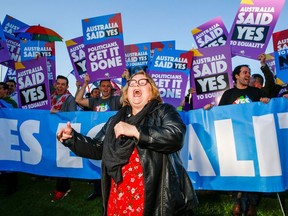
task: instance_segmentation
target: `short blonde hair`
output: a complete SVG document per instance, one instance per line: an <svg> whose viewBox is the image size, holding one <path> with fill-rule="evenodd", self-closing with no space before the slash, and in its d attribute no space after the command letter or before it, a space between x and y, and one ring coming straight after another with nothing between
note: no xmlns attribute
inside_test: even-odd
<svg viewBox="0 0 288 216"><path fill-rule="evenodd" d="M153 79L143 70L139 70L138 72L134 74L128 79L126 84L123 88L122 90L122 94L123 106L127 106L126 105L130 106L130 102L128 100L128 96L127 94L129 86L128 85L129 80L133 79L134 76L139 75L144 75L148 80L148 81L152 88L152 95L151 100L154 99L155 99L161 103L163 102L162 97L161 99L159 91Z"/></svg>

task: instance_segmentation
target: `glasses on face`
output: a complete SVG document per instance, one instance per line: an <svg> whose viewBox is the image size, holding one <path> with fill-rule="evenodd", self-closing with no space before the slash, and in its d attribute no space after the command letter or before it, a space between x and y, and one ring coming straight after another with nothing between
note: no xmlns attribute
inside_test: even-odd
<svg viewBox="0 0 288 216"><path fill-rule="evenodd" d="M142 86L148 85L146 84L149 82L147 78L141 78L143 79L139 79L138 81L134 79L129 80L128 82L128 86L131 87L136 87L137 85Z"/></svg>

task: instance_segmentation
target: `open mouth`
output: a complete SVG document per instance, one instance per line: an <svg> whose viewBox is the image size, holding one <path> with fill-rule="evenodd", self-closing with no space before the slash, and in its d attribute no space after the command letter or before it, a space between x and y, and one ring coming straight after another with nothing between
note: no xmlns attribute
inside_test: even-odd
<svg viewBox="0 0 288 216"><path fill-rule="evenodd" d="M138 89L137 89L133 91L133 95L134 97L138 97L142 96L142 92Z"/></svg>

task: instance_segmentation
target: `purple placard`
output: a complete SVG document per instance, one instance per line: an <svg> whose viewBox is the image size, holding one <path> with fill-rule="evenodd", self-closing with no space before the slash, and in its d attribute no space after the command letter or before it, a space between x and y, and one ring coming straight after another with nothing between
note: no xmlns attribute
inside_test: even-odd
<svg viewBox="0 0 288 216"><path fill-rule="evenodd" d="M15 63L17 81L18 85L17 86L19 106L24 109L41 109L50 110L50 94L48 76L47 66L47 62L46 57L41 57L41 58L19 62Z"/></svg>
<svg viewBox="0 0 288 216"><path fill-rule="evenodd" d="M86 57L86 65L87 71L92 81L107 79L121 78L126 66L125 57L123 35L122 23L121 19L121 15L120 13L114 14L82 20L83 35L85 48L84 46Z"/></svg>
<svg viewBox="0 0 288 216"><path fill-rule="evenodd" d="M18 39L13 38L8 35L6 35L6 42L7 46L10 56L10 60L2 64L10 68L15 69L15 62L17 62L21 61L20 48L20 40Z"/></svg>
<svg viewBox="0 0 288 216"><path fill-rule="evenodd" d="M49 84L51 87L55 83L56 77L56 72L55 51L55 42L35 41L20 40L21 54L21 59L22 63L23 61L35 59L41 57L46 57L47 61L47 68L48 74Z"/></svg>
<svg viewBox="0 0 288 216"><path fill-rule="evenodd" d="M202 48L194 51L194 56L192 64L191 71L190 81L191 85L196 91L196 95L193 95L193 109L202 108L207 104L211 103L218 104L221 97L224 91L233 87L233 83L231 74L232 68L231 54L231 50L229 45L225 45L225 46Z"/></svg>
<svg viewBox="0 0 288 216"><path fill-rule="evenodd" d="M270 1L256 0L242 0L229 34L228 39L226 43L231 45L232 55L236 55L253 59L257 59L260 54L265 52L267 46L271 37L272 33L284 4L285 0Z"/></svg>
<svg viewBox="0 0 288 216"><path fill-rule="evenodd" d="M3 21L2 25L4 34L6 39L6 43L10 54L10 60L2 64L10 68L16 69L15 68L15 62L21 61L20 54L20 39L16 37L14 33L15 31L20 29L21 28L28 27L29 25L11 16L7 15L6 15L4 20Z"/></svg>
<svg viewBox="0 0 288 216"><path fill-rule="evenodd" d="M10 57L6 42L5 36L3 31L1 23L0 24L0 63L3 62L10 60Z"/></svg>
<svg viewBox="0 0 288 216"><path fill-rule="evenodd" d="M227 40L228 32L221 18L222 17L216 17L210 21L203 24L198 27L193 29L192 32L193 37L196 43L199 48L203 48L208 47L225 45Z"/></svg>
<svg viewBox="0 0 288 216"><path fill-rule="evenodd" d="M10 38L16 38L14 32L20 29L20 28L24 28L29 26L29 25L11 16L7 15L6 15L4 19L2 24L3 30L5 34L6 38L8 36L10 36Z"/></svg>
<svg viewBox="0 0 288 216"><path fill-rule="evenodd" d="M84 41L82 36L80 37L79 37L66 41L66 44L68 52L73 68L75 78L79 81L83 81L87 71L86 66L86 56L84 48Z"/></svg>
<svg viewBox="0 0 288 216"><path fill-rule="evenodd" d="M191 66L193 55L192 51L175 50L171 50L165 49L161 51L155 50L153 58L151 64L148 69L148 72L155 82L159 90L160 95L165 103L168 103L176 107L180 106L181 103L185 96L185 92L187 88L188 78Z"/></svg>
<svg viewBox="0 0 288 216"><path fill-rule="evenodd" d="M4 80L5 83L7 80L14 80L17 84L16 71L16 70L12 68L9 68L8 66L7 70Z"/></svg>

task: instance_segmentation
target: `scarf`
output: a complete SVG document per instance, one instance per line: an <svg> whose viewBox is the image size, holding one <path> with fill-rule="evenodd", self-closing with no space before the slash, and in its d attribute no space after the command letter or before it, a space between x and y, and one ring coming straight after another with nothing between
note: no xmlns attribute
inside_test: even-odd
<svg viewBox="0 0 288 216"><path fill-rule="evenodd" d="M56 110L61 110L61 108L63 104L66 100L69 95L71 95L71 94L67 89L66 92L62 95L60 97L57 101L57 99L59 95L58 95L55 90L54 92L51 96L51 108L58 109Z"/></svg>
<svg viewBox="0 0 288 216"><path fill-rule="evenodd" d="M141 111L134 116L131 116L131 106L125 106L119 110L115 116L111 120L106 132L106 135L103 142L103 154L102 159L103 167L106 171L109 176L117 183L121 182L123 178L122 175L122 166L128 163L130 157L137 141L134 137L118 137L116 140L115 136L114 127L118 122L123 121L133 125L143 125L145 117L149 115L152 111L159 103L157 100L153 100L146 104L145 106Z"/></svg>

